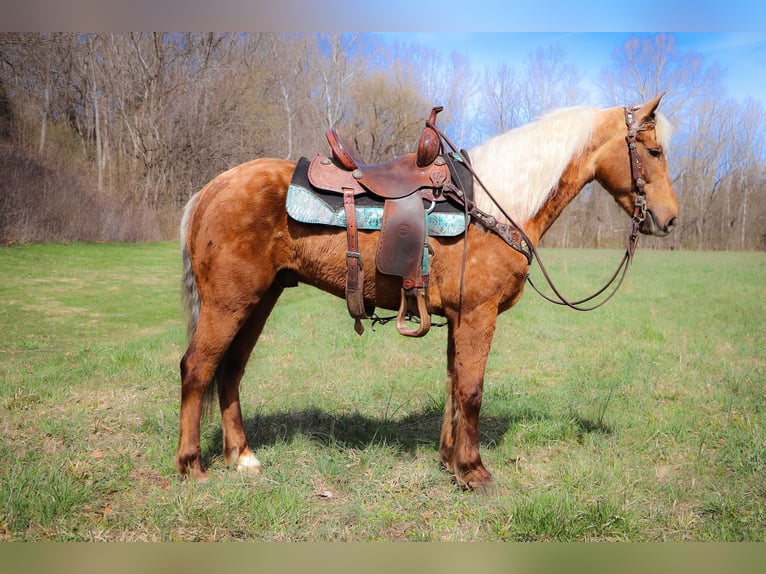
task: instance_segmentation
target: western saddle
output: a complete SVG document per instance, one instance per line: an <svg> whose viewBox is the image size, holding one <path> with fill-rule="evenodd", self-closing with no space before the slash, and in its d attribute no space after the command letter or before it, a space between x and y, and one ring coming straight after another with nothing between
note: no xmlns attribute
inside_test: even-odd
<svg viewBox="0 0 766 574"><path fill-rule="evenodd" d="M347 234L347 272L345 293L349 313L355 320L355 331L361 335L364 329L360 320L370 318L364 303L364 276L362 260L358 245L358 235L354 199L357 195L368 194L384 200L383 216L376 254L377 269L382 273L402 277L401 301L397 316L397 329L403 336L422 337L430 330L430 317L428 308L429 250L427 235L427 216L434 204L445 199L441 189L450 182L450 171L442 153L441 138L434 128L436 116L444 108L440 106L433 108L418 143L417 150L387 162L375 165L365 164L354 150L352 144L333 128L326 135L332 151L332 158L318 155L311 161L308 173L309 180L315 187L342 194ZM417 322L417 327L410 328L407 322L408 316Z"/></svg>

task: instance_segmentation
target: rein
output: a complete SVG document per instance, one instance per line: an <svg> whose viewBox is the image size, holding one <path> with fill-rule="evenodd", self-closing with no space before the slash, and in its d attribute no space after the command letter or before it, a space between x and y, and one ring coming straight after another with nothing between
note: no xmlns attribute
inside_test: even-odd
<svg viewBox="0 0 766 574"><path fill-rule="evenodd" d="M600 307L613 297L623 283L634 254L638 241L640 224L645 220L647 208L646 196L644 190L643 165L637 151L637 136L639 132L655 128L655 123L651 121L636 125L635 112L639 107L624 107L625 120L628 131L626 137L630 160L632 181L636 188L631 230L626 251L616 271L603 287L593 294L578 301L570 301L561 294L553 282L534 245L519 225L515 223L483 183L463 154L456 147L446 135L430 121L425 122L427 126L434 129L460 159L474 178L508 221L510 225L497 222L495 218L478 209L473 201L466 197L461 190L451 184L444 186L444 193L464 206L466 213L478 221L485 228L495 233L508 244L526 255L530 264L533 256L537 261L543 275L556 297L550 297L536 287L528 273L526 280L534 290L546 300L557 305L565 306L578 311L591 311ZM582 306L592 301L613 285L613 289L603 300L590 306ZM467 248L467 234L466 236L463 262L464 266ZM520 242L530 253L520 250L518 246ZM463 280L461 275L461 300L463 291Z"/></svg>

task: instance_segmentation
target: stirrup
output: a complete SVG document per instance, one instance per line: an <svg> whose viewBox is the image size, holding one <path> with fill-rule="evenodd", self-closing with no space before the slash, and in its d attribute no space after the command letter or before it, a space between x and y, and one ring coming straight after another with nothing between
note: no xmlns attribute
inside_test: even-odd
<svg viewBox="0 0 766 574"><path fill-rule="evenodd" d="M430 328L431 323L427 305L427 288L421 287L416 289L417 311L420 322L417 328L409 330L406 319L408 307L408 295L403 287L401 291L401 301L399 310L397 316L397 330L402 335L412 337L421 337L427 334Z"/></svg>

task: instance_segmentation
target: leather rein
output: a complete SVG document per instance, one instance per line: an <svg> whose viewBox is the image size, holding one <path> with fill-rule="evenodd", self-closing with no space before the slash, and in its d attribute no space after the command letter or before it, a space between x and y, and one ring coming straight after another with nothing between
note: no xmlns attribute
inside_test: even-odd
<svg viewBox="0 0 766 574"><path fill-rule="evenodd" d="M647 210L643 165L637 151L637 136L639 132L654 129L656 124L652 120L636 125L635 112L639 107L624 107L625 120L628 131L626 137L630 161L632 182L636 190L631 228L625 253L616 271L604 286L592 295L576 301L571 301L564 297L555 286L534 245L522 229L506 212L483 183L462 152L458 150L446 135L430 121L425 122L427 126L434 129L460 159L474 178L508 221L510 225L499 222L493 217L478 209L473 201L464 195L461 189L451 184L445 185L443 191L447 195L464 206L467 215L477 220L485 228L495 233L509 245L525 254L530 264L533 257L537 260L543 275L556 298L544 294L534 283L528 273L526 280L534 290L549 302L579 311L591 311L600 307L613 297L623 283L637 246L640 226L645 219ZM584 306L602 294L614 285L612 291L600 302L588 306ZM464 246L463 265L465 265L467 246L467 234ZM461 299L463 291L463 275L461 272ZM519 243L530 251L519 249Z"/></svg>

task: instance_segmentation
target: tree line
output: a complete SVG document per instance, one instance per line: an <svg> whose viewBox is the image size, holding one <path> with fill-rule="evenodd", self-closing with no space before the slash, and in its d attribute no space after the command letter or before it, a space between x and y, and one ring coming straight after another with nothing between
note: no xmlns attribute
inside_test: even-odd
<svg viewBox="0 0 766 574"><path fill-rule="evenodd" d="M334 126L352 138L361 155L374 163L411 150L433 104L446 107L438 120L455 142L466 148L558 107L582 104L604 106L640 103L664 91L663 110L677 130L668 158L681 209L681 227L663 242L646 241L650 246L692 249L764 249L766 245L766 172L763 133L764 109L754 100L738 101L725 94L720 67L694 52L679 50L672 35L639 36L615 48L610 63L590 90L586 90L578 69L556 45L530 52L521 66L503 64L478 70L459 52L448 56L416 44L391 45L375 34L158 33L1 33L0 42L0 242L53 240L146 240L174 237L180 208L190 196L221 171L260 156L295 158L326 150L325 131ZM628 223L594 183L570 206L544 239L547 246L619 246Z"/></svg>

